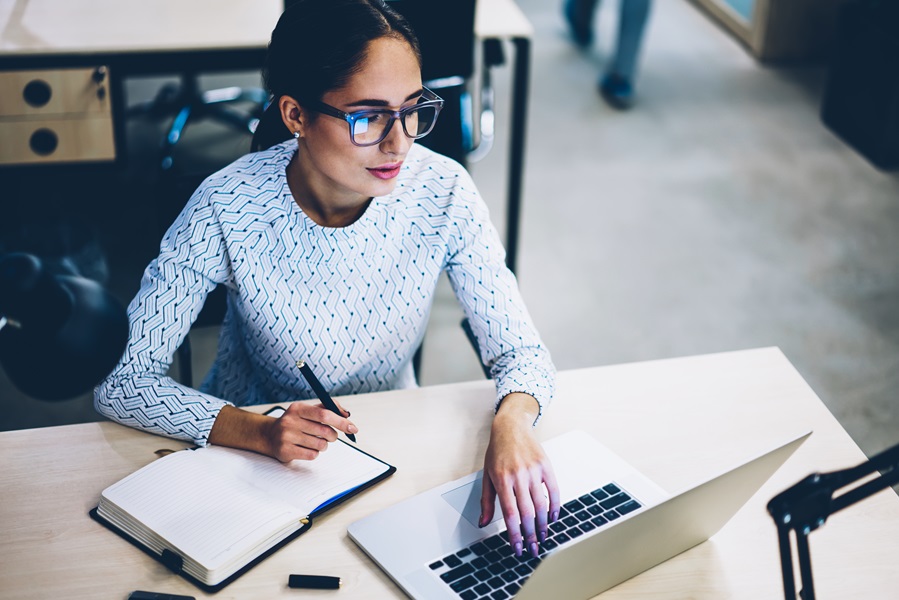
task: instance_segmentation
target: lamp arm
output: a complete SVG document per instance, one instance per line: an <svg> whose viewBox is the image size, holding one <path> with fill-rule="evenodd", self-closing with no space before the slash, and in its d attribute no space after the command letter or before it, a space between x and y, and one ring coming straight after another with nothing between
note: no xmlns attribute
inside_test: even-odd
<svg viewBox="0 0 899 600"><path fill-rule="evenodd" d="M878 454L857 466L834 472L812 474L777 495L768 503L767 508L777 527L785 595L786 600L796 600L790 537L790 530L795 532L803 588L799 594L805 600L815 600L807 538L810 532L823 525L829 516L899 482L899 444ZM879 471L878 477L836 496L838 492L875 472Z"/></svg>

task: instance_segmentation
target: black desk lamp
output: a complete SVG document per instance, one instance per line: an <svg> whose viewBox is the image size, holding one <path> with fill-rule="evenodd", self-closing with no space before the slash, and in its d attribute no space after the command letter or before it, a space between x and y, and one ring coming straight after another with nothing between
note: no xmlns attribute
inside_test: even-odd
<svg viewBox="0 0 899 600"><path fill-rule="evenodd" d="M768 503L767 507L777 526L785 596L786 600L796 600L796 593L790 532L795 532L796 543L801 581L799 596L802 600L811 600L815 599L808 542L808 534L822 525L830 515L872 495L899 481L899 444L886 450L855 467L829 473L814 473L776 496ZM878 470L880 475L850 490L843 490L840 496L834 496L838 491L863 479Z"/></svg>
<svg viewBox="0 0 899 600"><path fill-rule="evenodd" d="M38 258L28 254L16 253L0 257L0 363L13 383L24 393L41 400L63 400L88 391L107 376L120 358L126 345L129 327L127 316L121 305L101 286L95 282L78 276L49 272Z"/></svg>

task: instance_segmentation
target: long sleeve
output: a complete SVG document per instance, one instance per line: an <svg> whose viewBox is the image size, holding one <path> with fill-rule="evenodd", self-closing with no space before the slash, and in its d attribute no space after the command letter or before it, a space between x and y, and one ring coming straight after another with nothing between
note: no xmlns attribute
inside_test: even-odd
<svg viewBox="0 0 899 600"><path fill-rule="evenodd" d="M450 251L446 268L450 281L477 338L482 362L490 368L497 387L496 407L507 394L514 392L525 392L535 397L540 406L539 418L553 397L555 369L549 354L532 322L520 293L515 276L505 265L505 252L496 230L489 220L488 210L467 173L463 171L458 177L454 192L459 198L453 203L452 226L457 233L450 241Z"/></svg>
<svg viewBox="0 0 899 600"><path fill-rule="evenodd" d="M100 413L117 422L151 432L204 445L217 415L226 402L177 383L167 375L173 356L202 307L207 295L216 285L227 281L229 270L221 229L213 211L209 194L202 185L190 200L163 239L159 256L145 270L139 292L129 305L130 333L129 342L122 358L108 378L95 389L95 407Z"/></svg>

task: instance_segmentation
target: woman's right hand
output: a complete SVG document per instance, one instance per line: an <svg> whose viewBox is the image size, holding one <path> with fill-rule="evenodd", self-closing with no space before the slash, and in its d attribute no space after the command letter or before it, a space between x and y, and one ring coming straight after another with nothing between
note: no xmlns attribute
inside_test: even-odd
<svg viewBox="0 0 899 600"><path fill-rule="evenodd" d="M284 462L295 460L311 460L327 449L328 444L337 440L337 430L354 434L359 430L348 418L349 412L338 406L345 416L338 415L320 405L299 401L290 404L283 415L277 418L248 411L229 405L224 406L219 412L208 438L208 443L249 450L270 456Z"/></svg>
<svg viewBox="0 0 899 600"><path fill-rule="evenodd" d="M315 405L304 402L292 402L281 416L269 423L266 435L270 448L269 455L283 462L294 460L312 460L327 449L329 443L334 442L338 439L337 429L347 434L354 434L358 432L358 428L344 416L340 416L320 405ZM344 415L350 416L348 412L338 405Z"/></svg>

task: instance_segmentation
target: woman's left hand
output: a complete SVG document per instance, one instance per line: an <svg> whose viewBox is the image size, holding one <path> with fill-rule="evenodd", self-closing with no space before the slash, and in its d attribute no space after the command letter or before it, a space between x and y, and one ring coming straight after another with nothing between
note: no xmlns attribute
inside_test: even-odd
<svg viewBox="0 0 899 600"><path fill-rule="evenodd" d="M538 554L539 546L546 538L548 524L558 518L560 507L559 491L551 463L533 434L532 427L538 413L538 404L532 396L521 393L513 393L504 398L494 419L485 459L479 526L484 527L493 520L495 501L497 495L508 532L509 543L519 557L525 547L534 557Z"/></svg>

